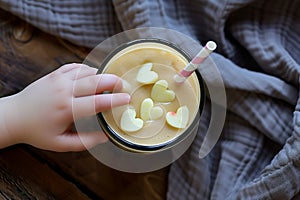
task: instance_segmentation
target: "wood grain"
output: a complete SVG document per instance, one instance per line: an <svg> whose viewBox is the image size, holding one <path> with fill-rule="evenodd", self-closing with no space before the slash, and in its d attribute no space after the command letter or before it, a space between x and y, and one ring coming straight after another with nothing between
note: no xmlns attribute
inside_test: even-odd
<svg viewBox="0 0 300 200"><path fill-rule="evenodd" d="M106 200L141 200L139 199L148 200L162 200L166 198L168 167L153 172L143 173L129 173L118 171L107 166L106 166L93 157L88 151L81 152L59 153L45 151L33 148L28 149L37 157L47 162L58 170L64 173L73 182L84 187L83 190L95 197L100 197Z"/></svg>
<svg viewBox="0 0 300 200"><path fill-rule="evenodd" d="M15 93L21 90L26 86L37 79L54 70L64 64L72 62L82 62L89 51L89 49L84 48L73 45L70 43L59 38L49 35L16 17L11 14L0 9L0 97Z"/></svg>
<svg viewBox="0 0 300 200"><path fill-rule="evenodd" d="M19 199L21 200L28 199L79 199L85 200L89 199L88 196L83 193L72 183L68 181L62 177L54 171L45 163L39 161L27 152L21 147L15 147L6 149L0 151L0 196L4 199Z"/></svg>

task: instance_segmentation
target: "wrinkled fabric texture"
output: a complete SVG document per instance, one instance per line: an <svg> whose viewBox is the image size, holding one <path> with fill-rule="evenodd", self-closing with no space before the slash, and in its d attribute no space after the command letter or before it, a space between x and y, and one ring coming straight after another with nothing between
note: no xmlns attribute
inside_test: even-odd
<svg viewBox="0 0 300 200"><path fill-rule="evenodd" d="M218 50L212 56L222 75L226 89L227 101L227 113L225 125L221 137L210 153L201 160L198 155L201 144L210 119L209 101L205 106L199 128L199 133L191 147L181 158L171 165L169 176L167 199L299 199L300 181L300 101L299 97L300 27L300 14L297 10L300 6L300 1L290 0L196 0L184 1L176 0L172 1L162 0L128 0L100 1L94 0L80 1L72 0L58 1L0 0L0 6L41 29L47 32L63 38L80 45L92 48L104 39L121 31L139 27L150 27L154 26L174 29L190 36L203 44L209 40L214 40L218 45Z"/></svg>

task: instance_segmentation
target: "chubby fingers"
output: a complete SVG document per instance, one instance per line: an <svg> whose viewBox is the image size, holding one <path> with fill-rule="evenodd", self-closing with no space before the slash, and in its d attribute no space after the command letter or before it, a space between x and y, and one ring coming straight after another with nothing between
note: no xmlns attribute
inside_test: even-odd
<svg viewBox="0 0 300 200"><path fill-rule="evenodd" d="M95 115L96 113L104 111L110 109L114 107L125 105L129 103L130 101L130 95L126 93L114 93L110 94L101 94L89 96L85 96L76 98L73 99L73 103L72 107L73 111L73 117L76 119L81 117Z"/></svg>
<svg viewBox="0 0 300 200"><path fill-rule="evenodd" d="M74 81L73 93L74 97L79 97L97 94L101 93L105 91L120 91L122 88L122 81L118 76L111 74L99 74L97 75L91 76L87 76Z"/></svg>
<svg viewBox="0 0 300 200"><path fill-rule="evenodd" d="M58 69L58 74L62 75L71 81L72 99L72 111L74 119L81 117L94 115L95 114L112 108L113 107L124 105L130 103L130 98L129 94L125 93L112 93L117 92L122 89L122 79L115 75L111 74L97 74L97 69L88 66L84 64L73 63L71 64L67 64ZM113 92L109 94L101 94L107 91Z"/></svg>

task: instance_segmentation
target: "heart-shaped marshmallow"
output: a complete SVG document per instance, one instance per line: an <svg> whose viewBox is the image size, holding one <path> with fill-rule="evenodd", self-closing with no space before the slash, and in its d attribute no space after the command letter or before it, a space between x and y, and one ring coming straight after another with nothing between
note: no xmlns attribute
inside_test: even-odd
<svg viewBox="0 0 300 200"><path fill-rule="evenodd" d="M137 74L136 80L141 83L144 84L151 84L157 81L158 78L158 74L156 72L152 71L151 71L153 64L151 63L145 63L147 64L143 64L139 70Z"/></svg>
<svg viewBox="0 0 300 200"><path fill-rule="evenodd" d="M161 107L157 106L154 106L154 104L151 98L145 98L141 104L140 113L141 119L143 119L145 121L150 120L154 120L159 118L163 115L163 111Z"/></svg>
<svg viewBox="0 0 300 200"><path fill-rule="evenodd" d="M166 115L166 119L167 123L173 127L178 128L185 128L187 126L189 118L189 111L187 107L188 106L182 106L177 109L176 113L174 112L168 112Z"/></svg>
<svg viewBox="0 0 300 200"><path fill-rule="evenodd" d="M124 111L121 117L121 121L120 125L122 130L125 131L130 132L134 132L140 130L143 126L144 123L142 119L138 118L136 118L136 111L133 109L131 108Z"/></svg>
<svg viewBox="0 0 300 200"><path fill-rule="evenodd" d="M156 101L161 102L170 102L174 100L175 98L175 94L173 90L168 89L168 82L165 80L159 80L153 85L151 93L151 98Z"/></svg>

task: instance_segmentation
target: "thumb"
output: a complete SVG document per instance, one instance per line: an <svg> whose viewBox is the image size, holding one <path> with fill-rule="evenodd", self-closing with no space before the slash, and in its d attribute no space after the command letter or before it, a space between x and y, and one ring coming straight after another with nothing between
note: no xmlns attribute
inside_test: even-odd
<svg viewBox="0 0 300 200"><path fill-rule="evenodd" d="M94 131L96 132L90 132L70 133L66 133L62 135L59 135L56 142L57 146L57 151L65 152L70 151L75 152L87 150L97 145L97 144L104 143L108 141L108 139L104 133L99 131Z"/></svg>

